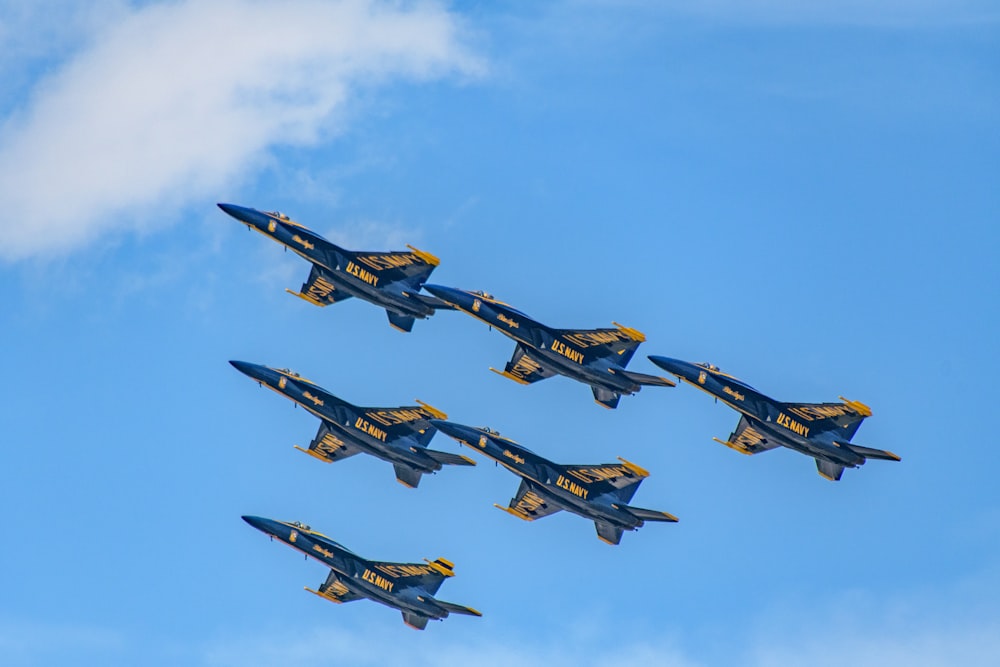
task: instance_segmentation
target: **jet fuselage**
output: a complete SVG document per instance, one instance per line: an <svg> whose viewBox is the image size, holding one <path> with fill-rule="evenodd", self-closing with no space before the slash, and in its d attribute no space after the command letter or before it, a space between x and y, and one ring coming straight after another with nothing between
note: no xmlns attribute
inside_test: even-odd
<svg viewBox="0 0 1000 667"><path fill-rule="evenodd" d="M335 289L364 300L401 315L423 319L433 315L434 309L417 299L405 296L400 290L384 289L377 271L361 262L355 262L350 252L343 249L284 215L276 212L264 212L251 208L228 204L219 204L220 208L252 229L276 241L311 263L319 266L326 270L325 278L333 282Z"/></svg>
<svg viewBox="0 0 1000 667"><path fill-rule="evenodd" d="M442 468L441 464L426 454L410 435L392 437L383 426L402 419L411 420L416 416L408 413L403 415L394 414L401 411L384 410L374 415L335 396L326 390L291 372L242 361L230 361L235 368L260 384L288 398L322 420L341 438L365 452L392 463L402 463L426 473L436 472Z"/></svg>

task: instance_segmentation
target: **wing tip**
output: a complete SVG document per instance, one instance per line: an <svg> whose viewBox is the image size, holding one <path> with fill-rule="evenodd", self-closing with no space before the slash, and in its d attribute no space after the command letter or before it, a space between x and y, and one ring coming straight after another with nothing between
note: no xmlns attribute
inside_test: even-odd
<svg viewBox="0 0 1000 667"><path fill-rule="evenodd" d="M530 521L533 519L525 514L515 509L508 506L504 506L494 503L493 506L510 514L516 517L526 521Z"/></svg>
<svg viewBox="0 0 1000 667"><path fill-rule="evenodd" d="M860 415L863 417L871 417L873 413L870 407L859 401L855 401L849 400L842 396L838 396L838 398Z"/></svg>
<svg viewBox="0 0 1000 667"><path fill-rule="evenodd" d="M420 250L409 244L405 246L416 256L428 264L437 267L440 263L440 259L434 255L428 252Z"/></svg>
<svg viewBox="0 0 1000 667"><path fill-rule="evenodd" d="M625 468L642 478L650 477L649 471L619 456L618 459L623 464Z"/></svg>
<svg viewBox="0 0 1000 667"><path fill-rule="evenodd" d="M745 455L749 455L752 453L741 445L731 442L727 440L725 441L715 437L713 437L712 440L718 443L722 444L731 449Z"/></svg>
<svg viewBox="0 0 1000 667"><path fill-rule="evenodd" d="M509 373L507 370L502 371L498 370L492 367L489 367L489 370L497 374L507 378L516 382L523 385L528 385L530 383Z"/></svg>
<svg viewBox="0 0 1000 667"><path fill-rule="evenodd" d="M440 410L424 402L419 399L415 399L416 403L433 416L434 418L444 420L448 418L447 414Z"/></svg>
<svg viewBox="0 0 1000 667"><path fill-rule="evenodd" d="M628 327L613 321L612 324L634 341L641 343L646 341L646 335L634 328Z"/></svg>

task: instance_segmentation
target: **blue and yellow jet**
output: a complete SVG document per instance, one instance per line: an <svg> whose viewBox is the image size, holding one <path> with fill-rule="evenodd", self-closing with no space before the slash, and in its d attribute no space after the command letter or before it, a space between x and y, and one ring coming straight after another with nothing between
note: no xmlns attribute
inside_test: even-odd
<svg viewBox="0 0 1000 667"><path fill-rule="evenodd" d="M781 446L800 452L814 458L820 475L831 481L840 481L844 468L861 466L869 459L900 461L900 457L891 452L857 445L850 442L864 419L872 415L871 409L862 403L841 398L842 403L783 403L767 397L745 383L707 363L694 363L658 356L648 356L653 363L686 382L716 397L743 414L737 427L727 441L713 439L743 454L752 455Z"/></svg>
<svg viewBox="0 0 1000 667"><path fill-rule="evenodd" d="M551 328L481 291L469 291L436 285L424 285L426 290L446 303L479 319L517 342L514 355L503 371L491 370L520 384L529 384L559 374L591 386L596 402L607 408L616 409L622 394L636 394L644 385L661 386L677 386L666 378L628 371L625 367L645 337L640 331L614 323L616 328L581 330Z"/></svg>
<svg viewBox="0 0 1000 667"><path fill-rule="evenodd" d="M360 252L343 249L280 212L265 212L232 204L218 203L222 210L254 230L262 233L292 250L312 264L311 274L298 292L287 291L314 305L324 307L355 296L385 309L391 326L401 331L410 332L415 320L433 316L435 309L451 308L437 299L420 293L421 287L440 261L434 255L409 246L409 252Z"/></svg>
<svg viewBox="0 0 1000 667"><path fill-rule="evenodd" d="M508 507L495 506L523 520L532 521L564 509L594 522L598 538L611 545L619 544L624 530L638 530L646 521L677 522L677 517L665 512L634 507L628 505L643 479L650 475L646 470L621 458L619 463L584 465L565 465L552 462L492 430L434 419L430 422L444 433L501 464L522 479L516 495L512 498Z"/></svg>
<svg viewBox="0 0 1000 667"><path fill-rule="evenodd" d="M331 569L326 580L317 590L304 589L337 604L366 598L401 611L405 624L422 631L431 619L442 620L452 613L476 616L483 616L480 612L470 607L438 600L434 596L445 579L454 575L453 564L442 558L422 563L400 563L371 561L359 556L328 537L299 522L285 522L253 516L242 516L243 520L253 527L319 561Z"/></svg>
<svg viewBox="0 0 1000 667"><path fill-rule="evenodd" d="M273 390L300 405L321 420L318 432L308 448L294 447L321 461L331 463L361 453L370 454L393 464L397 480L405 486L417 488L422 474L437 472L444 465L476 465L473 460L465 456L426 449L437 430L429 420L447 418L446 414L420 401L414 406L380 408L354 406L294 372L241 361L230 361L231 365L263 386Z"/></svg>

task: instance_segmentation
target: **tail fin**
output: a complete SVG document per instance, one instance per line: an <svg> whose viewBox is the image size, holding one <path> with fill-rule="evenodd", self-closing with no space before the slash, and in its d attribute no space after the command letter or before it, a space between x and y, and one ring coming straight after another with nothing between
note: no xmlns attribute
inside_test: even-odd
<svg viewBox="0 0 1000 667"><path fill-rule="evenodd" d="M595 525L598 538L604 542L611 545L618 545L623 535L624 529L602 521L595 521Z"/></svg>
<svg viewBox="0 0 1000 667"><path fill-rule="evenodd" d="M609 409L614 409L617 407L621 397L621 394L607 390L601 387L592 386L595 401L600 405Z"/></svg>
<svg viewBox="0 0 1000 667"><path fill-rule="evenodd" d="M394 468L396 476L398 482L410 488L418 488L422 473L418 470L405 464L395 463Z"/></svg>
<svg viewBox="0 0 1000 667"><path fill-rule="evenodd" d="M390 310L386 310L386 312L390 325L397 330L407 333L411 331L415 320L415 318L411 316L400 315Z"/></svg>
<svg viewBox="0 0 1000 667"><path fill-rule="evenodd" d="M406 611L402 611L403 620L406 625L417 630L424 630L428 623L429 617L411 612Z"/></svg>

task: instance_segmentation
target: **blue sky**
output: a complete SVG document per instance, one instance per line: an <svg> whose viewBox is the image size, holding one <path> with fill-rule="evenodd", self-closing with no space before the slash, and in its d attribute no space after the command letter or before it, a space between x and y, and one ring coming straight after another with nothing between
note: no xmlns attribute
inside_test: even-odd
<svg viewBox="0 0 1000 667"><path fill-rule="evenodd" d="M5 665L459 665L652 663L681 667L829 665L993 665L1000 648L1000 498L995 480L990 403L998 371L1000 108L999 13L987 2L816 2L606 3L602 2L394 4L216 1L212 2L60 4L46 11L0 2L0 201L0 324L8 372L0 421L0 501L6 509L0 606L0 657ZM319 310L283 293L308 275L305 263L220 213L217 200L283 211L349 248L397 249L409 242L442 258L433 282L489 291L554 327L598 327L621 321L649 337L630 367L653 373L646 353L713 362L780 400L825 401L842 394L874 408L855 440L901 454L902 463L871 462L834 485L817 476L812 460L783 450L746 458L710 441L728 435L739 418L691 387L649 388L609 412L594 405L587 388L559 377L525 388L486 371L507 361L514 344L469 317L445 312L401 335L370 305L354 301ZM459 422L490 425L545 456L573 464L625 457L652 471L633 503L675 513L678 525L649 525L612 548L596 540L592 524L563 513L528 525L492 508L513 496L518 480L488 462L427 477L416 492L396 484L388 464L362 456L328 467L292 450L315 435L316 420L232 370L229 358L290 367L356 404L388 406L426 400ZM266 540L238 519L245 513L305 521L368 558L406 561L445 556L457 566L439 596L483 610L483 619L453 617L419 634L404 627L398 614L373 603L330 605L300 590L324 581L324 568ZM433 446L458 452L457 444L438 435Z"/></svg>

